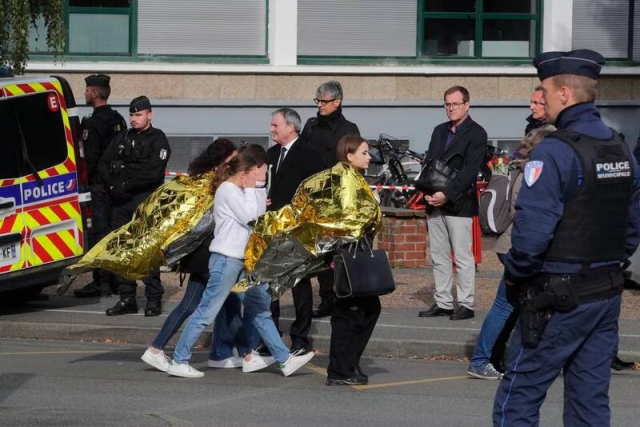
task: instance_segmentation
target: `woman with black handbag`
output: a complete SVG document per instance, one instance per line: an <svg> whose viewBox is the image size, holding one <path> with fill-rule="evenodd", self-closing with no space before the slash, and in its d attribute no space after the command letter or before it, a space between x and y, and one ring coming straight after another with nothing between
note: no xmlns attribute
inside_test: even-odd
<svg viewBox="0 0 640 427"><path fill-rule="evenodd" d="M368 376L361 371L360 360L374 329L381 310L381 304L378 296L353 296L344 298L337 298L331 318L331 328L332 328L326 385L332 386L343 385L364 385L368 383ZM340 139L337 144L336 153L338 161L347 163L352 167L362 171L368 168L370 160L368 141L358 136L348 135ZM373 236L365 235L369 245L372 246Z"/></svg>

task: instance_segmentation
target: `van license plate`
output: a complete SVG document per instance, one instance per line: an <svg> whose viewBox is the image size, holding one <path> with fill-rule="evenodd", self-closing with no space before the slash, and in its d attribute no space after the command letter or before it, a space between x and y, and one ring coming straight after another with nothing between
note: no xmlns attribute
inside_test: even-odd
<svg viewBox="0 0 640 427"><path fill-rule="evenodd" d="M19 244L17 243L12 243L12 244L0 246L0 264L6 265L7 264L13 264L18 260L19 256L19 250L18 252Z"/></svg>

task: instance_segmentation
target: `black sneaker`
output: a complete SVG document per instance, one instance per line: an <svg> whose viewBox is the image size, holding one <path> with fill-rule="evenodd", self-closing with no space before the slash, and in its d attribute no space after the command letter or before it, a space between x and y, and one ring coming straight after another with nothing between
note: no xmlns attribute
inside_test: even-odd
<svg viewBox="0 0 640 427"><path fill-rule="evenodd" d="M138 308L135 299L125 299L117 302L113 307L106 310L106 316L114 316L128 314L135 314L138 312Z"/></svg>
<svg viewBox="0 0 640 427"><path fill-rule="evenodd" d="M611 365L611 369L615 370L616 371L620 371L630 369L634 367L635 366L635 362L631 361L631 362L624 361L620 359L620 358L616 356L612 361Z"/></svg>
<svg viewBox="0 0 640 427"><path fill-rule="evenodd" d="M340 379L335 378L327 377L325 384L328 386L345 386L364 385L368 385L368 379L363 378L359 377Z"/></svg>

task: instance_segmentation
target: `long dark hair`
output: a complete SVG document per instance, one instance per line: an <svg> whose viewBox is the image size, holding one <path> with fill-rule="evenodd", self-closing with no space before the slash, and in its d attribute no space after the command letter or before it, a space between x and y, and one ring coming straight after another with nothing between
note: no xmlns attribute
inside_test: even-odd
<svg viewBox="0 0 640 427"><path fill-rule="evenodd" d="M215 169L220 166L222 162L234 152L237 148L234 142L228 139L218 138L189 163L188 170L189 175L197 175L205 173Z"/></svg>
<svg viewBox="0 0 640 427"><path fill-rule="evenodd" d="M238 154L227 163L218 169L218 172L212 182L211 188L211 192L213 195L221 183L225 181L230 177L242 172L247 172L254 167L260 167L266 163L267 163L267 157L265 149L261 145L255 144L249 144L238 148Z"/></svg>

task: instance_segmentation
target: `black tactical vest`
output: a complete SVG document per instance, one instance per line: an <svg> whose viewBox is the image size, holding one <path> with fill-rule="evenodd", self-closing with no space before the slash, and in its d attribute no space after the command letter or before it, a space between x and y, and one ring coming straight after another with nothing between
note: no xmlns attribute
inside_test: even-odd
<svg viewBox="0 0 640 427"><path fill-rule="evenodd" d="M546 256L547 260L561 261L573 263L589 264L595 262L620 261L624 259L625 255L629 205L634 185L634 171L630 150L616 132L610 141L597 139L563 129L548 136L565 142L575 151L582 167L583 179L576 196L565 203L563 215L556 229Z"/></svg>

